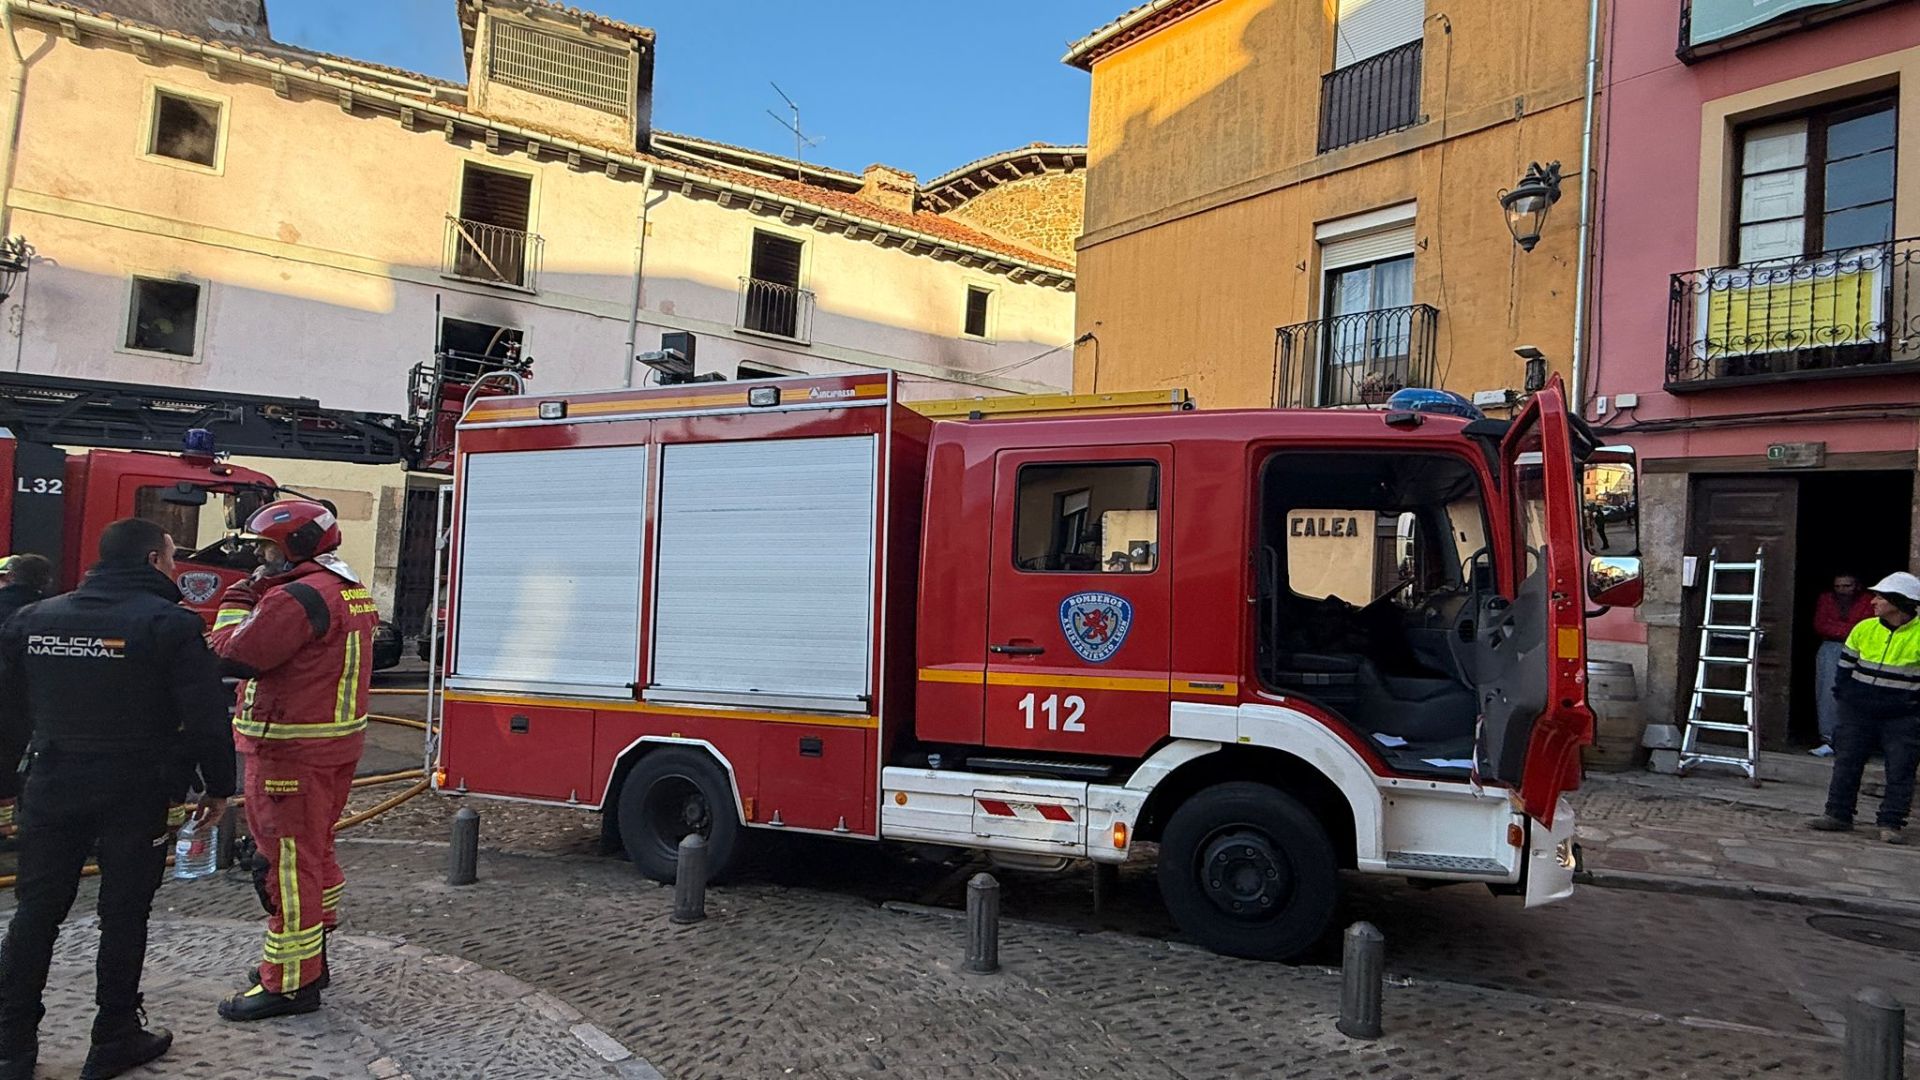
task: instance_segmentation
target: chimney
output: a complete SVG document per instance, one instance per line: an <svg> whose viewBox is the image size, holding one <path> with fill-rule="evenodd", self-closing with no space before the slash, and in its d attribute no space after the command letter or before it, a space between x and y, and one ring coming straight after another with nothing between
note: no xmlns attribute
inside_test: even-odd
<svg viewBox="0 0 1920 1080"><path fill-rule="evenodd" d="M859 197L885 209L911 215L915 210L918 188L917 177L911 173L878 163L867 166L862 175L862 186L858 193Z"/></svg>

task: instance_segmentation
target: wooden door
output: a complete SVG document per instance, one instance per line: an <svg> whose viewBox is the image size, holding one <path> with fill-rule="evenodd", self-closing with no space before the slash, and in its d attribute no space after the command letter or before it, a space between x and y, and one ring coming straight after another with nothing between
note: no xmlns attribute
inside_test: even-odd
<svg viewBox="0 0 1920 1080"><path fill-rule="evenodd" d="M1704 476L1694 479L1690 500L1687 554L1699 558L1695 585L1686 591L1677 722L1684 722L1696 674L1700 623L1706 596L1709 553L1717 548L1723 561L1749 562L1757 549L1765 553L1759 621L1764 633L1759 644L1755 704L1764 748L1782 748L1787 737L1790 702L1798 478L1773 476Z"/></svg>

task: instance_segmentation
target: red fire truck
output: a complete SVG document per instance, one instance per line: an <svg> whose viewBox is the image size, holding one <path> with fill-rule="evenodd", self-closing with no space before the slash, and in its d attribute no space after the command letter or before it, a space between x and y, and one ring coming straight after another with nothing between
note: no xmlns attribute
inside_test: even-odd
<svg viewBox="0 0 1920 1080"><path fill-rule="evenodd" d="M594 393L502 396L474 402L458 427L451 515L449 624L428 745L438 791L600 809L641 872L670 880L680 839L700 833L720 874L751 837L800 832L982 849L1007 862L1124 861L1152 841L1165 903L1188 934L1220 952L1265 959L1298 956L1332 924L1340 870L1484 884L1540 904L1569 894L1577 856L1567 804L1593 724L1585 693L1586 606L1631 594L1637 570L1616 515L1604 574L1589 581L1578 480L1596 448L1553 382L1508 423L1411 410L1226 411L933 423L897 402L891 375L863 374Z"/></svg>

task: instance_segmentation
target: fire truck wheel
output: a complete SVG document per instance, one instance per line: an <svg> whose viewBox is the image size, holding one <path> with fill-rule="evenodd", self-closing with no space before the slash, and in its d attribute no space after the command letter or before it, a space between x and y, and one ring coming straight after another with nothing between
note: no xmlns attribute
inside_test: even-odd
<svg viewBox="0 0 1920 1080"><path fill-rule="evenodd" d="M709 880L722 878L733 855L740 830L730 788L723 773L706 753L671 747L646 753L628 774L618 797L619 833L627 855L644 876L667 883L674 881L678 844L686 836L697 832L707 840Z"/></svg>
<svg viewBox="0 0 1920 1080"><path fill-rule="evenodd" d="M1336 853L1318 819L1300 802L1273 787L1251 782L1232 782L1201 791L1177 808L1163 831L1158 874L1164 902L1180 927L1214 952L1251 959L1289 961L1319 943L1331 924L1339 898Z"/></svg>

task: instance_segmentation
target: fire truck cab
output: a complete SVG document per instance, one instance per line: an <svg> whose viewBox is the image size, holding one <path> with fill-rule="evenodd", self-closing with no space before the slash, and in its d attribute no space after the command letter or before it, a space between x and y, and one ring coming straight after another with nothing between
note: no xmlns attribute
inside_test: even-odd
<svg viewBox="0 0 1920 1080"><path fill-rule="evenodd" d="M1341 870L1483 884L1542 903L1568 895L1576 859L1567 804L1594 721L1585 699L1586 605L1632 594L1636 567L1617 542L1591 590L1578 481L1595 447L1553 383L1510 424L1416 411L1233 411L933 424L897 403L888 374L476 401L460 426L455 462L449 637L428 749L438 790L600 808L643 873L669 880L680 838L700 832L719 875L748 836L797 831L983 849L1004 860L1123 862L1154 842L1164 900L1186 933L1224 954L1285 959L1310 948L1333 924ZM538 540L563 529L575 541L564 548Z"/></svg>

